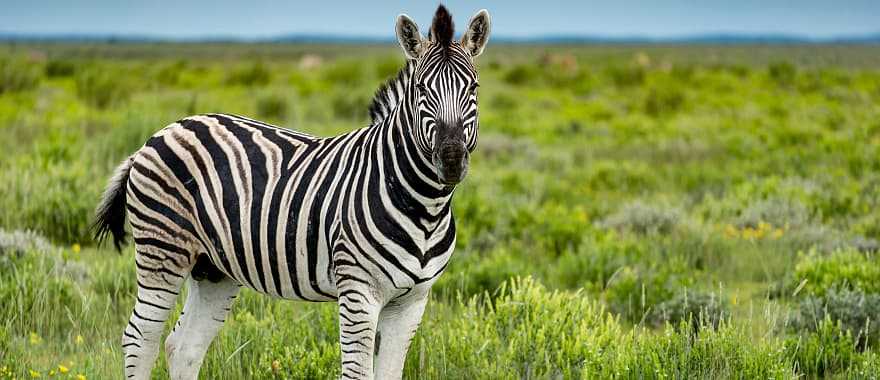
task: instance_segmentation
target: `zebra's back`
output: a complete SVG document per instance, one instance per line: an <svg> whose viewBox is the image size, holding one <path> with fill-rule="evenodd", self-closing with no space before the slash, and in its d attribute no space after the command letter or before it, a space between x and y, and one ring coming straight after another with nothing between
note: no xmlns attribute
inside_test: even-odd
<svg viewBox="0 0 880 380"><path fill-rule="evenodd" d="M212 114L189 117L172 124L155 134L132 158L132 169L127 190L133 233L138 249L138 265L160 269L156 273L180 273L172 265L183 268L206 258L218 269L241 284L265 293L286 298L319 301L333 300L336 296L329 246L338 226L338 200L341 190L328 191L339 173L329 170L340 162L342 144L332 139L321 139L233 115ZM179 257L164 257L176 253Z"/></svg>

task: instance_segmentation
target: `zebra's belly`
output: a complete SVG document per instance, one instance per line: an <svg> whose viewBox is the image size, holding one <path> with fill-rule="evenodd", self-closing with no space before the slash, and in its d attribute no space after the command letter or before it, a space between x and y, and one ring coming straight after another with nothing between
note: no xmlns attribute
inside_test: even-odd
<svg viewBox="0 0 880 380"><path fill-rule="evenodd" d="M332 265L327 250L321 249L313 253L297 251L294 247L291 251L272 252L268 250L257 252L252 252L252 257L248 258L241 255L230 255L223 252L224 255L218 258L212 258L211 262L227 276L235 280L243 286L264 294L285 299L320 302L333 301L337 300L337 292L332 272Z"/></svg>

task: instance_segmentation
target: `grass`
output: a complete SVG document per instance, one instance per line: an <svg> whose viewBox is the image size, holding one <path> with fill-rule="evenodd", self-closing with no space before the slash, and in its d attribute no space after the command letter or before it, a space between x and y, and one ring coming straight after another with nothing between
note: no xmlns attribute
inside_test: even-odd
<svg viewBox="0 0 880 380"><path fill-rule="evenodd" d="M880 371L876 322L880 181L880 57L875 46L686 47L650 46L500 46L480 58L481 135L468 178L457 192L454 205L459 227L458 249L448 269L435 286L426 316L407 359L406 378L875 378ZM396 48L382 46L158 44L29 44L0 46L0 149L0 300L0 379L40 377L101 379L118 377L121 372L120 336L136 292L131 247L120 254L91 243L87 229L92 210L112 168L162 126L189 114L221 111L255 116L316 135L338 134L366 124L369 96L403 62ZM203 365L203 378L331 378L338 375L336 306L278 301L245 290ZM168 377L161 359L154 377Z"/></svg>

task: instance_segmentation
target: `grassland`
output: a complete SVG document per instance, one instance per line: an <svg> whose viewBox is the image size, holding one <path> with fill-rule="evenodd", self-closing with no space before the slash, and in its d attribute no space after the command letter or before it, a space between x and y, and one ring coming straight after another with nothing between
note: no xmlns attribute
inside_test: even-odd
<svg viewBox="0 0 880 380"><path fill-rule="evenodd" d="M438 284L407 361L406 378L878 378L880 365L880 263L877 258L880 217L880 46L493 46L480 61L481 139L467 180L456 192L454 205L459 227L459 246L450 266ZM162 126L189 114L220 111L249 115L317 135L335 135L367 124L367 102L378 85L403 64L397 49L386 46L132 44L6 44L0 52L0 378L118 378L122 372L119 340L134 299L135 281L131 246L120 254L89 241L90 215L113 167ZM335 305L282 302L245 291L208 355L202 374L209 379L331 378L338 373ZM154 375L165 379L164 361Z"/></svg>

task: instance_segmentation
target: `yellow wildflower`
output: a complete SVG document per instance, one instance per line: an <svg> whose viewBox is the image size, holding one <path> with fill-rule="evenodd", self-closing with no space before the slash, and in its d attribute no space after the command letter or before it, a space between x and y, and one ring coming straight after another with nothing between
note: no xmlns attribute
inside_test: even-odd
<svg viewBox="0 0 880 380"><path fill-rule="evenodd" d="M53 369L54 370L50 370L48 373L48 374L50 377L55 375L55 370Z"/></svg>
<svg viewBox="0 0 880 380"><path fill-rule="evenodd" d="M76 380L86 380L86 377L83 375L82 374L78 374L75 379Z"/></svg>
<svg viewBox="0 0 880 380"><path fill-rule="evenodd" d="M35 332L31 332L29 338L30 343L33 345L38 345L42 343L42 338Z"/></svg>
<svg viewBox="0 0 880 380"><path fill-rule="evenodd" d="M84 339L81 335L77 335L75 338L75 343L76 345L80 345L84 343Z"/></svg>
<svg viewBox="0 0 880 380"><path fill-rule="evenodd" d="M75 242L72 246L72 249L73 253L77 254L81 251L81 247L80 244L76 243Z"/></svg>
<svg viewBox="0 0 880 380"><path fill-rule="evenodd" d="M41 373L37 371L31 369L30 371L29 369L29 373L31 377L32 378L37 378L41 377Z"/></svg>
<svg viewBox="0 0 880 380"><path fill-rule="evenodd" d="M69 372L69 368L63 365L64 364L59 364L58 369L58 370L61 374L65 374Z"/></svg>
<svg viewBox="0 0 880 380"><path fill-rule="evenodd" d="M725 236L729 238L734 238L738 236L738 232L736 228L732 225L728 224L725 227L724 232Z"/></svg>
<svg viewBox="0 0 880 380"><path fill-rule="evenodd" d="M577 217L579 221L583 223L587 223L589 218L587 212L581 208L580 207L577 211Z"/></svg>
<svg viewBox="0 0 880 380"><path fill-rule="evenodd" d="M780 229L778 228L774 230L771 236L773 239L777 239L783 236L784 232L783 229Z"/></svg>

